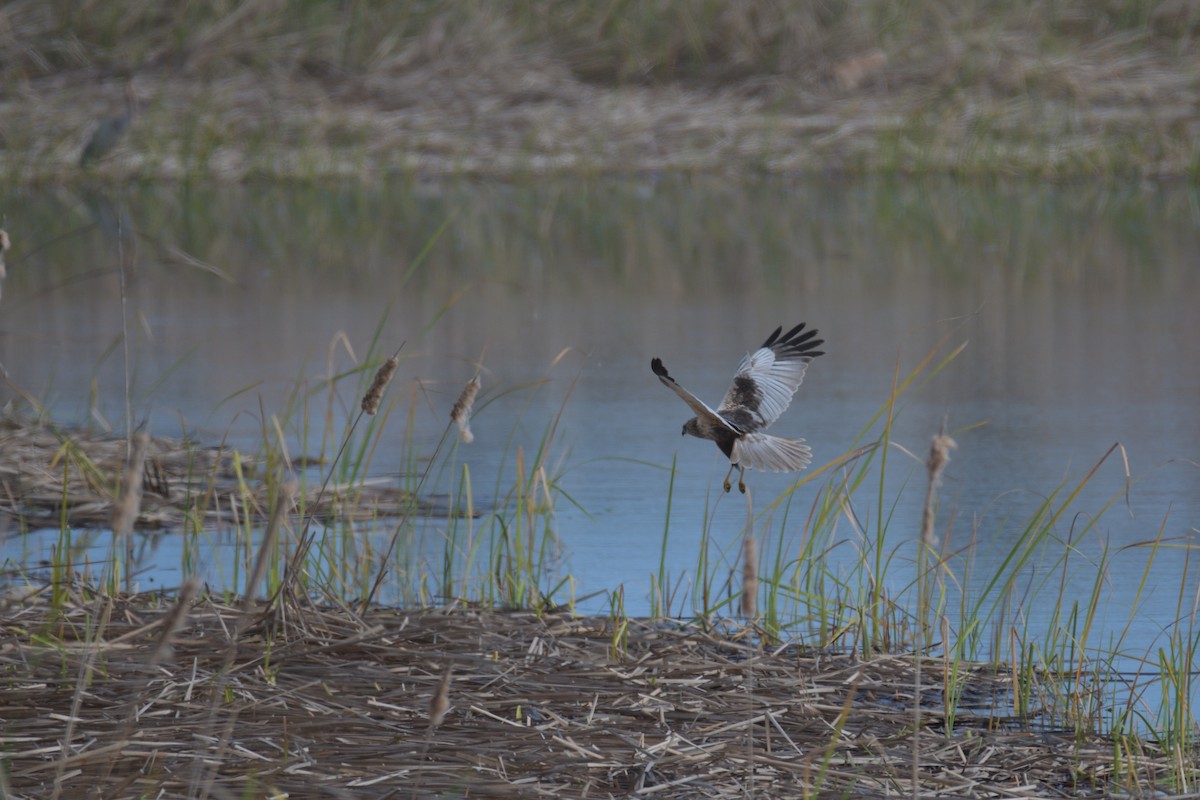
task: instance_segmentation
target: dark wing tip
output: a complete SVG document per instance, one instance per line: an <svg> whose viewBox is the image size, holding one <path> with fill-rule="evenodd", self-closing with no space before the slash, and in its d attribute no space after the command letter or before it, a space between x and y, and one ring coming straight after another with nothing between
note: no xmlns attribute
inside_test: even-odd
<svg viewBox="0 0 1200 800"><path fill-rule="evenodd" d="M778 327L768 338L761 347L768 347L796 346L811 339L818 334L816 329L810 329L806 332L807 323L802 322L784 333L782 325Z"/></svg>
<svg viewBox="0 0 1200 800"><path fill-rule="evenodd" d="M779 337L782 331L782 326L778 326L774 331L761 346L767 348L771 347ZM803 322L800 326L803 327Z"/></svg>
<svg viewBox="0 0 1200 800"><path fill-rule="evenodd" d="M669 379L670 377L661 359L656 357L652 359L651 366L653 373L661 378L665 378Z"/></svg>
<svg viewBox="0 0 1200 800"><path fill-rule="evenodd" d="M818 333L817 329L809 329L805 331L806 323L800 323L776 341L773 348L778 355L794 358L807 358L812 359L824 354L824 351L816 351L817 347L824 343L824 340L815 338Z"/></svg>
<svg viewBox="0 0 1200 800"><path fill-rule="evenodd" d="M785 335L783 336L782 341L786 343L790 341L806 327L806 322L801 322L793 328ZM806 338L809 338L817 332L815 330L811 330Z"/></svg>

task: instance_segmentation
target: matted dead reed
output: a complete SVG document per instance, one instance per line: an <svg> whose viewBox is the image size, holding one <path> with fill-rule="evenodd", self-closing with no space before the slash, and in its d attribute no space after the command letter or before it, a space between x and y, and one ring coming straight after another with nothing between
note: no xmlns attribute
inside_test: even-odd
<svg viewBox="0 0 1200 800"><path fill-rule="evenodd" d="M1100 737L1023 729L1006 715L1007 676L984 665L969 665L969 710L960 710L951 736L940 725L941 659L924 661L920 698L924 709L917 787L912 786L913 658L901 655L862 659L792 646L765 647L750 629L699 630L679 625L628 620L622 649L612 648L615 620L557 613L489 612L458 606L440 610L373 610L363 616L328 608L290 608L265 627L248 611L203 596L181 608L159 595L109 597L73 588L59 606L38 595L8 599L0 647L0 713L8 797L206 796L459 797L519 796L660 797L824 796L1095 797L1151 785L1171 770L1170 758L1150 747L1114 760L1112 743Z"/></svg>
<svg viewBox="0 0 1200 800"><path fill-rule="evenodd" d="M127 443L124 437L44 423L27 417L0 417L0 448L6 456L0 464L0 512L9 515L23 528L47 526L108 527L119 508L121 477L126 467ZM125 521L131 530L179 526L187 519L208 525L242 519L265 520L270 512L270 485L254 457L229 448L204 446L190 441L148 436L145 449L140 502L136 519ZM368 519L438 509L413 497L390 478L374 478L321 487L314 481L305 486L305 501L310 513L317 518ZM295 472L305 467L295 464Z"/></svg>

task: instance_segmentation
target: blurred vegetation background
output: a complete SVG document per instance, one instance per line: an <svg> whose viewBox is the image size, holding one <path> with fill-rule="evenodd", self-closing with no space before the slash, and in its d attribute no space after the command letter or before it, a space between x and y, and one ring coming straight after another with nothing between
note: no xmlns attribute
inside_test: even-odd
<svg viewBox="0 0 1200 800"><path fill-rule="evenodd" d="M826 0L817 3L782 0L511 0L390 3L379 0L200 0L164 3L153 0L13 0L0 9L1 173L16 181L68 178L77 172L83 144L103 119L122 112L127 81L137 96L136 115L122 144L92 168L98 175L156 177L372 177L382 172L495 174L676 169L785 171L802 170L1003 173L1061 176L1122 173L1196 175L1200 134L1200 0Z"/></svg>

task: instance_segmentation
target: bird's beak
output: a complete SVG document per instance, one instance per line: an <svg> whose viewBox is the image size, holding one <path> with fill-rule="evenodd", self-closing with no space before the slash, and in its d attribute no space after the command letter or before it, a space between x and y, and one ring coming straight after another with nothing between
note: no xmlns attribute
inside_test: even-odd
<svg viewBox="0 0 1200 800"><path fill-rule="evenodd" d="M681 430L681 435L686 435L687 432L686 427L685 425Z"/></svg>

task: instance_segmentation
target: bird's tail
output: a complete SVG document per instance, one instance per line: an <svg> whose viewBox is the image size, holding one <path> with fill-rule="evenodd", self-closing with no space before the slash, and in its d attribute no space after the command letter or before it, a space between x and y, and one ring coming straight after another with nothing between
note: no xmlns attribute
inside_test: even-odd
<svg viewBox="0 0 1200 800"><path fill-rule="evenodd" d="M812 462L811 448L805 444L803 439L786 439L759 433L750 433L741 437L734 442L730 458L732 463L741 467L765 471L780 472L802 471Z"/></svg>

